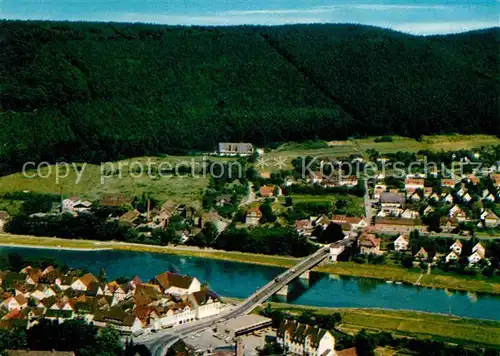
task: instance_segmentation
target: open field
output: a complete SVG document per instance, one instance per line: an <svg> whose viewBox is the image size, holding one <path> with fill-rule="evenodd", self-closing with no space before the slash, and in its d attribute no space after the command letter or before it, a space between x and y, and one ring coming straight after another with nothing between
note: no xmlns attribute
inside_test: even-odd
<svg viewBox="0 0 500 356"><path fill-rule="evenodd" d="M291 312L299 312L303 310L315 310L320 313L329 314L339 311L343 316L343 322L338 329L353 335L363 329L378 331L387 331L398 335L437 339L462 344L473 342L491 345L496 347L500 346L500 322L463 318L446 315L409 311L373 309L329 308L317 308L305 306L298 306L280 303L271 303L273 308Z"/></svg>
<svg viewBox="0 0 500 356"><path fill-rule="evenodd" d="M171 246L167 247L111 241L107 242L100 242L88 240L69 240L56 238L15 235L0 233L0 246L23 246L86 249L98 249L109 248L119 250L187 255L203 258L210 258L230 261L265 265L289 268L295 265L300 259L289 257L223 251L184 246ZM352 262L341 262L336 264L328 264L316 267L315 271L346 276L370 278L384 280L400 281L411 284L415 283L422 273L392 265L359 264ZM485 293L500 294L500 283L495 283L495 280L467 278L456 275L428 275L424 274L419 285L426 287Z"/></svg>
<svg viewBox="0 0 500 356"><path fill-rule="evenodd" d="M199 169L204 159L227 161L227 158L192 156L169 156L164 158L154 157L141 157L103 165L76 164L67 171L64 167L51 166L42 168L39 175L35 170L27 173L34 178L25 177L21 173L0 177L0 194L10 192L29 190L33 192L46 193L62 193L67 196L77 195L92 200L97 199L106 194L122 194L126 196L138 196L145 192L150 193L152 197L162 202L169 201L188 204L194 203L199 205L204 189L208 186L209 178L201 175L194 176L188 175L177 175L164 173L161 177L156 168L163 163L163 168L169 169L182 162L183 167L193 166ZM142 165L142 175L139 169Z"/></svg>
<svg viewBox="0 0 500 356"><path fill-rule="evenodd" d="M370 149L374 149L382 153L393 153L399 151L404 151L417 152L421 150L441 151L467 149L490 145L500 145L500 139L494 136L484 135L438 135L436 136L423 136L420 141L410 138L396 136L392 136L394 142L374 142L374 137L363 139L354 139L343 141L331 141L327 143L329 147L308 149L307 146L303 147L299 144L285 144L276 149L266 153L264 156L269 159L268 164L263 170L270 172L277 171L285 167L279 167L276 163L282 159L288 168L292 168L291 161L295 158L301 156L324 157L331 157L348 156L351 154L361 154L366 156L366 150Z"/></svg>

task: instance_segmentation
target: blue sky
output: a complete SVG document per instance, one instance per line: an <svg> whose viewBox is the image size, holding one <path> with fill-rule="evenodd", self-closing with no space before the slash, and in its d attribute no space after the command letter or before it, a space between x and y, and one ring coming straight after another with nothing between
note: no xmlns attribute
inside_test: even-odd
<svg viewBox="0 0 500 356"><path fill-rule="evenodd" d="M274 25L296 23L357 23L381 26L409 33L422 34L452 33L500 25L500 0L438 0L432 1L412 0L355 0L351 1L339 0L201 0L0 0L0 17L10 19L76 20L95 21L139 22L179 25L224 25L255 24Z"/></svg>

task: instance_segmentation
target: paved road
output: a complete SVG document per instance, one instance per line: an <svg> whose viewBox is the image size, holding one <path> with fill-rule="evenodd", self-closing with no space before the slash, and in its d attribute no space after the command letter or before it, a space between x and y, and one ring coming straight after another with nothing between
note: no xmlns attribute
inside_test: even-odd
<svg viewBox="0 0 500 356"><path fill-rule="evenodd" d="M365 176L364 181L364 187L365 191L364 200L364 206L366 222L370 225L372 224L373 213L372 208L371 199L370 201L368 186L367 182L367 178Z"/></svg>
<svg viewBox="0 0 500 356"><path fill-rule="evenodd" d="M168 330L161 331L137 342L146 345L154 356L162 356L166 354L167 349L179 339L185 337L190 334L201 331L214 326L218 323L226 321L249 313L259 305L264 302L286 285L327 258L330 250L330 246L325 246L306 258L290 269L281 274L261 288L232 310L225 311L213 317L202 319L198 321ZM352 240L347 239L337 242L337 244L344 245L352 244Z"/></svg>

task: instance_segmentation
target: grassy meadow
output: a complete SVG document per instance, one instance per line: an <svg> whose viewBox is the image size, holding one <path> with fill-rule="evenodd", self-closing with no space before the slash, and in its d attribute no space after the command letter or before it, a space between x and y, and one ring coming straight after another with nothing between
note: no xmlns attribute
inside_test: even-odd
<svg viewBox="0 0 500 356"><path fill-rule="evenodd" d="M273 172L278 171L286 166L278 166L276 162L283 162L288 168L292 168L291 161L295 158L301 156L326 157L332 158L342 156L348 156L351 154L359 154L366 156L367 149L374 149L382 153L393 153L401 151L417 152L421 150L440 151L468 149L484 146L500 144L500 138L488 135L450 135L423 136L420 140L398 136L392 136L393 142L375 142L375 137L360 139L353 139L342 141L319 142L316 146L324 146L322 147L314 148L315 145L304 143L286 143L275 149L265 153L264 156L269 159L268 164L264 167L259 167L262 171Z"/></svg>
<svg viewBox="0 0 500 356"><path fill-rule="evenodd" d="M169 156L167 157L144 157L130 159L103 165L81 164L70 165L70 168L51 166L42 168L39 173L35 170L28 170L26 178L21 172L0 178L0 194L18 191L29 191L41 193L62 193L66 196L77 195L94 201L107 194L122 194L126 196L138 196L145 192L150 193L152 197L162 202L167 201L189 204L200 204L203 193L210 179L201 175L197 176L167 174L160 175L157 171L157 167L163 163L161 167L169 169L173 166L182 162L184 167L193 165L197 168L200 168L204 158L200 156ZM227 161L227 158L208 157L204 159ZM140 174L139 166L143 166L143 174ZM148 175L149 166L153 167Z"/></svg>

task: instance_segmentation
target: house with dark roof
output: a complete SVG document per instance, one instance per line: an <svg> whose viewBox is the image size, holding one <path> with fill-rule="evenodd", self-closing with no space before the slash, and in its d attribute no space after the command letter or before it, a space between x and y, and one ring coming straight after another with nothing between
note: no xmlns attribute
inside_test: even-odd
<svg viewBox="0 0 500 356"><path fill-rule="evenodd" d="M134 334L138 332L143 329L142 323L138 317L134 314L124 311L118 307L113 307L111 309L99 312L95 314L94 320L94 324L99 327L111 326L119 331L124 334Z"/></svg>
<svg viewBox="0 0 500 356"><path fill-rule="evenodd" d="M284 319L281 323L277 331L277 342L285 351L286 355L299 355L322 356L335 356L335 338L331 335L329 331L314 326L310 326L305 324L301 324L295 321Z"/></svg>
<svg viewBox="0 0 500 356"><path fill-rule="evenodd" d="M382 192L380 195L380 203L382 208L399 208L405 205L406 201L406 197L404 193L396 192Z"/></svg>

